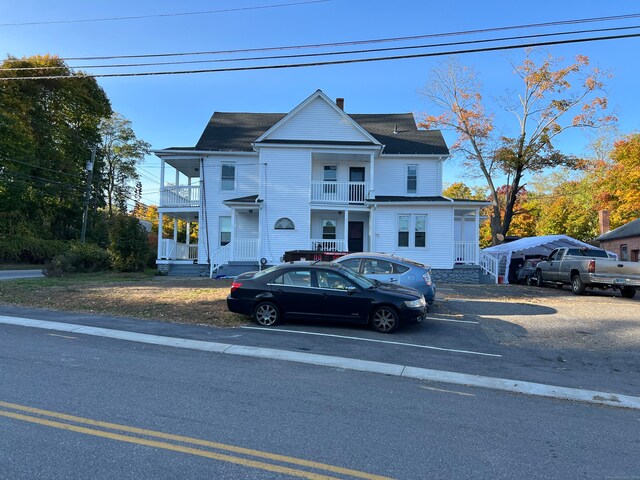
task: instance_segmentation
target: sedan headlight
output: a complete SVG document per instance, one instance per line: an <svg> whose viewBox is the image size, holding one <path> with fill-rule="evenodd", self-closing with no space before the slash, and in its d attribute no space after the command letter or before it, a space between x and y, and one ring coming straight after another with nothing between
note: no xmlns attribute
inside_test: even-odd
<svg viewBox="0 0 640 480"><path fill-rule="evenodd" d="M407 307L412 308L421 308L425 306L426 304L426 300L425 302L424 296L422 296L418 299L410 301L406 301L404 302Z"/></svg>

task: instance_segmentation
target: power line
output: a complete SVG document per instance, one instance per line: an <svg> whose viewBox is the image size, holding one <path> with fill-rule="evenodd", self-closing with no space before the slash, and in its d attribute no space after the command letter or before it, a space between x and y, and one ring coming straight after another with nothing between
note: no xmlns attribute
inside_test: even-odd
<svg viewBox="0 0 640 480"><path fill-rule="evenodd" d="M72 178L78 179L82 179L82 176L63 172L62 171L48 168L22 161L10 158L0 158L1 161L16 163L24 165L29 166L35 169L39 169L52 172Z"/></svg>
<svg viewBox="0 0 640 480"><path fill-rule="evenodd" d="M357 54L389 51L410 50L450 46L465 45L494 42L553 37L563 35L572 35L590 33L621 31L639 29L640 25L632 26L577 30L551 33L526 35L472 40L408 46L343 51L286 55L280 55L257 57L250 57L223 59L155 62L94 65L80 65L69 68L78 69L115 68L149 66L195 64L265 60L296 58ZM1 71L60 70L61 66L46 66L42 67L22 67L5 68Z"/></svg>
<svg viewBox="0 0 640 480"><path fill-rule="evenodd" d="M186 70L176 71L111 73L99 74L89 74L64 76L8 77L0 78L0 81L84 78L91 77L96 78L177 75L205 73L212 73L277 69L283 69L347 64L409 59L476 53L534 47L548 46L588 42L632 38L640 37L639 33L617 35L559 40L544 42L535 42L460 50L452 50L440 52L365 58L357 59L335 60L320 62L239 67L234 67L215 69Z"/></svg>
<svg viewBox="0 0 640 480"><path fill-rule="evenodd" d="M527 24L515 25L439 33L408 36L337 42L269 47L264 47L241 49L168 53L98 56L76 57L61 57L60 59L65 61L118 59L133 58L142 58L184 56L245 53L314 48L335 47L414 40L429 38L436 38L495 32L500 31L519 29L534 28L597 22L625 20L626 19L640 18L640 13L634 13L624 15L586 18Z"/></svg>
<svg viewBox="0 0 640 480"><path fill-rule="evenodd" d="M42 21L7 23L0 24L0 27L17 26L51 25L56 24L82 23L112 21L133 20L152 18L160 18L184 16L188 16L205 15L219 13L224 13L255 10L268 9L329 2L333 0L307 0L305 1L256 6L242 7L212 10L189 12L183 12L160 14L139 15L133 16L107 17L84 19L72 19L64 20Z"/></svg>

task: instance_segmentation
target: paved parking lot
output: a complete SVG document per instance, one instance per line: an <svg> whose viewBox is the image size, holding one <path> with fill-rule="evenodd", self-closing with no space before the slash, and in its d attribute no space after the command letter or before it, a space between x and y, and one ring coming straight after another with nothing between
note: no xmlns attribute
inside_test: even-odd
<svg viewBox="0 0 640 480"><path fill-rule="evenodd" d="M511 285L480 286L476 285L456 285L442 287L443 299L435 309L441 313L451 313L478 318L486 334L496 343L530 347L561 348L576 348L605 352L613 349L640 353L640 293L633 299L623 299L617 291L589 291L583 296L573 295L569 289L545 288Z"/></svg>

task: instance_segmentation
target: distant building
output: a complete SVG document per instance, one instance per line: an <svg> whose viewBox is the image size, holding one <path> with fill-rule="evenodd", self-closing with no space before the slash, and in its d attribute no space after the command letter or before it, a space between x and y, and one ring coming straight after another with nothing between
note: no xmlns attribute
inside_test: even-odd
<svg viewBox="0 0 640 480"><path fill-rule="evenodd" d="M609 212L605 210L599 212L600 228L601 235L595 240L599 242L600 247L606 250L617 253L621 261L632 261L636 262L640 261L640 218L632 221L613 230L610 230Z"/></svg>

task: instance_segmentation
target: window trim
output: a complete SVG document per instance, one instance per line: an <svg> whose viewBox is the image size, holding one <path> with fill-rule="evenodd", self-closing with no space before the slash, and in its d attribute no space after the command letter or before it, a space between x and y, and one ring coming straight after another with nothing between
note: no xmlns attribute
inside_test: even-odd
<svg viewBox="0 0 640 480"><path fill-rule="evenodd" d="M237 166L235 161L225 161L220 162L220 190L225 192L230 191L235 191L237 187ZM223 177L223 166L232 166L234 174L233 179L233 188L229 189L223 188L223 183L225 179Z"/></svg>
<svg viewBox="0 0 640 480"><path fill-rule="evenodd" d="M321 219L321 230L322 240L337 240L337 226L338 224L337 219L325 218L326 219ZM325 222L333 222L335 231L333 235L334 235L334 238L325 238L324 225Z"/></svg>
<svg viewBox="0 0 640 480"><path fill-rule="evenodd" d="M429 229L429 214L422 212L420 213L397 213L396 218L396 248L401 249L427 249L429 246L429 239L428 235ZM416 217L425 217L425 246L415 246L416 222ZM400 228L400 217L403 217L408 215L409 219L408 240L408 246L400 246L399 238Z"/></svg>
<svg viewBox="0 0 640 480"><path fill-rule="evenodd" d="M405 190L407 195L418 195L418 184L419 168L419 164L405 164ZM415 191L409 191L409 171L410 167L415 167Z"/></svg>
<svg viewBox="0 0 640 480"><path fill-rule="evenodd" d="M222 215L220 216L219 217L219 247L223 247L231 243L232 239L232 227L233 229L232 221L232 217L229 215ZM229 220L229 231L224 233L229 233L229 241L223 245L222 234L223 233L222 226L222 219L224 218L228 218Z"/></svg>
<svg viewBox="0 0 640 480"><path fill-rule="evenodd" d="M281 217L275 222L274 226L274 230L295 230L295 225L293 221L290 218L286 217ZM291 224L290 228L289 226L279 226L280 223L283 222L287 221Z"/></svg>

